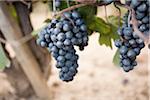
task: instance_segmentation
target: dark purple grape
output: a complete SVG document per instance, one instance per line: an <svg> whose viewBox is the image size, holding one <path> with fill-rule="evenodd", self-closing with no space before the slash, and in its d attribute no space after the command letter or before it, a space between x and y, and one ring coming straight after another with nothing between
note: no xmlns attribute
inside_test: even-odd
<svg viewBox="0 0 150 100"><path fill-rule="evenodd" d="M119 48L121 47L122 43L123 42L119 39L117 40L115 40L115 46Z"/></svg>
<svg viewBox="0 0 150 100"><path fill-rule="evenodd" d="M64 45L71 45L71 40L67 39L64 41Z"/></svg>
<svg viewBox="0 0 150 100"><path fill-rule="evenodd" d="M121 46L120 49L120 53L123 54L127 53L128 49L126 46Z"/></svg>
<svg viewBox="0 0 150 100"><path fill-rule="evenodd" d="M137 10L140 12L145 12L146 9L147 11L147 7L145 3L140 4L137 8Z"/></svg>
<svg viewBox="0 0 150 100"><path fill-rule="evenodd" d="M80 16L78 12L74 11L72 13L72 17L75 19L79 18Z"/></svg>
<svg viewBox="0 0 150 100"><path fill-rule="evenodd" d="M130 66L131 63L129 59L123 59L122 61L123 65L128 66Z"/></svg>
<svg viewBox="0 0 150 100"><path fill-rule="evenodd" d="M63 33L60 33L57 35L57 39L60 41L64 41L66 37L67 36Z"/></svg>
<svg viewBox="0 0 150 100"><path fill-rule="evenodd" d="M70 31L69 31L65 33L67 39L72 39L73 37L73 33Z"/></svg>
<svg viewBox="0 0 150 100"><path fill-rule="evenodd" d="M57 59L57 61L61 62L65 62L65 58L62 56L58 56Z"/></svg>
<svg viewBox="0 0 150 100"><path fill-rule="evenodd" d="M68 24L64 24L63 27L64 32L65 31L69 31L70 30L70 26Z"/></svg>
<svg viewBox="0 0 150 100"><path fill-rule="evenodd" d="M130 27L125 27L123 30L123 34L126 36L131 36L133 32L133 29Z"/></svg>
<svg viewBox="0 0 150 100"><path fill-rule="evenodd" d="M136 55L135 51L131 49L131 50L128 51L127 54L128 57L131 58L135 57Z"/></svg>

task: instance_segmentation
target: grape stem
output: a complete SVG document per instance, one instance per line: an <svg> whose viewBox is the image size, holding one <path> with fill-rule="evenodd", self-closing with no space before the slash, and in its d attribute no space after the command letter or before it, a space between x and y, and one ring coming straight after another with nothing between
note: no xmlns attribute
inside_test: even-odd
<svg viewBox="0 0 150 100"><path fill-rule="evenodd" d="M59 12L57 12L55 16L52 17L55 17L60 16L65 12L67 12L75 9L78 8L88 5L99 6L106 6L108 5L103 2L96 3L94 2L84 2L79 4L71 6L70 7L63 10ZM115 0L118 1L120 0Z"/></svg>
<svg viewBox="0 0 150 100"><path fill-rule="evenodd" d="M128 18L128 27L130 27L130 23L131 25L130 21L131 22L130 18L131 20L132 13L133 12L129 11Z"/></svg>
<svg viewBox="0 0 150 100"><path fill-rule="evenodd" d="M89 4L79 4L72 6L61 11L56 13L56 16L53 17L60 16L61 15L65 12L70 11L74 9L88 5Z"/></svg>
<svg viewBox="0 0 150 100"><path fill-rule="evenodd" d="M108 24L109 22L107 14L107 10L106 6L104 6L105 12L105 18L107 22Z"/></svg>
<svg viewBox="0 0 150 100"><path fill-rule="evenodd" d="M119 13L118 18L118 24L119 28L118 26L119 30L121 26L121 9L117 6L115 2L114 1L114 6L118 9Z"/></svg>
<svg viewBox="0 0 150 100"><path fill-rule="evenodd" d="M75 25L74 23L73 20L68 17L66 17L63 13L62 16L69 20L74 27Z"/></svg>
<svg viewBox="0 0 150 100"><path fill-rule="evenodd" d="M53 0L53 14L55 17L56 11L56 7L55 2L56 4L55 0Z"/></svg>

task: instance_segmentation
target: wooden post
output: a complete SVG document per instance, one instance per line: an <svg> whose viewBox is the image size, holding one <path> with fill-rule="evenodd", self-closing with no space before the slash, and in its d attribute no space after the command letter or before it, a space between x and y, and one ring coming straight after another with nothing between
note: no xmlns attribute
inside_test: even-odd
<svg viewBox="0 0 150 100"><path fill-rule="evenodd" d="M28 45L31 50L33 54L37 60L40 66L40 68L42 72L43 73L45 78L48 79L50 75L51 71L51 63L50 65L51 58L50 53L48 51L44 50L35 43L35 39L33 39L29 41L28 44ZM29 12L28 6L23 3L19 1L14 1L13 4L16 10L17 16L18 16L19 24L21 28L22 32L24 35L28 35L31 34L32 30L33 30L30 19L29 14L30 16L30 10Z"/></svg>
<svg viewBox="0 0 150 100"><path fill-rule="evenodd" d="M26 44L18 45L14 45L14 41L15 42L22 37L21 31L20 28L17 23L12 16L11 16L6 3L2 1L1 3L0 1L0 28L7 41L11 44L12 42L12 46L16 54L16 57L20 64L22 68L29 80L38 97L39 97L43 100L50 100L51 98L50 91L47 84L45 79L44 79L43 75L40 70L37 62L34 57L29 48Z"/></svg>

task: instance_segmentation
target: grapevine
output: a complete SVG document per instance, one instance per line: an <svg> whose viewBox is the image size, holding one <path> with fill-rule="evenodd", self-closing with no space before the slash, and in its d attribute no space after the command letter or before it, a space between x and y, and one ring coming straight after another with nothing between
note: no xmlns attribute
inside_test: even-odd
<svg viewBox="0 0 150 100"><path fill-rule="evenodd" d="M123 71L128 72L134 68L137 64L136 57L140 54L141 50L145 47L145 41L147 42L149 35L149 2L145 0L146 1L131 0L127 0L125 4L123 4L118 0L103 0L97 1L95 0L87 2L84 0L76 0L80 2L80 3L72 6L62 10L59 9L62 4L61 5L61 0L53 0L53 6L55 14L51 21L38 35L37 44L43 47L47 48L47 49L55 59L57 61L56 66L60 70L59 75L60 79L67 82L71 81L75 78L74 77L78 71L77 69L79 65L78 64L79 55L76 53L75 46L79 47L79 50L83 51L88 44L89 37L88 39L89 26L82 17L78 9L79 8L87 5L91 5L96 7L99 6L106 6L111 4L114 3L116 8L118 9L120 8L115 5L118 5L124 7L128 9L128 11L124 16L123 21L123 25L119 26L118 33L120 37L119 39L115 40L115 46L118 47L120 55L120 66L125 70ZM69 3L70 0L66 3L70 4Z"/></svg>

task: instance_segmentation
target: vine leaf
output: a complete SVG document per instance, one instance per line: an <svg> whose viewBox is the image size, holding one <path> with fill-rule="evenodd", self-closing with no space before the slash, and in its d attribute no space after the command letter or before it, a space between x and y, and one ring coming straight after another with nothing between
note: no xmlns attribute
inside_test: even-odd
<svg viewBox="0 0 150 100"><path fill-rule="evenodd" d="M99 33L102 34L107 34L111 31L111 27L101 18L95 16L91 21L90 19L90 23L88 25L89 29Z"/></svg>
<svg viewBox="0 0 150 100"><path fill-rule="evenodd" d="M92 5L88 5L86 6L85 6L78 8L78 10L84 20L89 22L90 20L89 19L93 18L93 16L94 18L97 13L97 7L91 6Z"/></svg>
<svg viewBox="0 0 150 100"><path fill-rule="evenodd" d="M121 65L120 64L119 51L119 49L118 49L115 54L113 58L113 63L117 66Z"/></svg>
<svg viewBox="0 0 150 100"><path fill-rule="evenodd" d="M61 4L59 8L61 10L66 9L64 8L68 8L68 6L66 0L60 0ZM75 1L70 1L69 4L71 6L75 5L76 4Z"/></svg>
<svg viewBox="0 0 150 100"><path fill-rule="evenodd" d="M105 34L100 34L99 41L100 45L104 45L103 44L107 46L108 48L109 46L112 50L112 40L114 40L119 39L119 35L116 33L118 28L117 28L111 24L110 23L111 29L111 31L109 33Z"/></svg>
<svg viewBox="0 0 150 100"><path fill-rule="evenodd" d="M109 24L111 23L107 23L101 18L96 16L97 11L97 7L95 7L88 5L90 6L85 6L78 9L78 10L85 22L87 26L89 35L90 35L94 32L98 32L100 34L99 41L100 45L104 45L103 44L107 46L108 47L112 48L112 40L111 42L112 38L114 41L117 37L118 38L117 34L115 34L117 31L117 27L114 25ZM110 17L111 19L115 17Z"/></svg>
<svg viewBox="0 0 150 100"><path fill-rule="evenodd" d="M110 37L107 35L100 35L99 38L99 44L102 45L104 44L105 45L108 47L112 48L112 46L111 37Z"/></svg>
<svg viewBox="0 0 150 100"><path fill-rule="evenodd" d="M119 39L119 35L117 33L118 27L117 27L112 24L110 24L111 29L112 30L108 33L112 40L113 39L114 40Z"/></svg>
<svg viewBox="0 0 150 100"><path fill-rule="evenodd" d="M112 50L112 40L115 40L119 38L119 34L118 36L117 31L118 28L115 26L111 24L108 25L112 28L110 28L110 32L109 32L106 34L101 34L100 32L99 41L100 45L106 45L106 46L111 48Z"/></svg>
<svg viewBox="0 0 150 100"><path fill-rule="evenodd" d="M118 16L116 16L110 15L112 16L108 16L109 23L110 22L112 22L110 23L116 27L118 27L119 23L121 24L119 25L122 25L122 19L120 17L120 23L119 21Z"/></svg>
<svg viewBox="0 0 150 100"><path fill-rule="evenodd" d="M112 50L112 40L115 40L119 38L119 35L117 33L119 23L118 22L118 17L114 16L109 16L108 18L111 23L107 23L105 24L109 25L110 29L106 34L102 33L104 34L100 33L99 41L100 45L106 45L106 46L111 48ZM109 30L107 28L104 30ZM103 23L105 23L104 21Z"/></svg>
<svg viewBox="0 0 150 100"><path fill-rule="evenodd" d="M51 21L51 19L47 18L48 19L44 20L44 23L50 23Z"/></svg>
<svg viewBox="0 0 150 100"><path fill-rule="evenodd" d="M6 68L4 67L9 67L10 65L10 61L5 54L5 53L1 44L0 45L0 70L4 70Z"/></svg>
<svg viewBox="0 0 150 100"><path fill-rule="evenodd" d="M59 8L61 10L65 9L66 7L67 9L67 2L64 0L65 1L60 1L61 3L59 4L61 4Z"/></svg>

